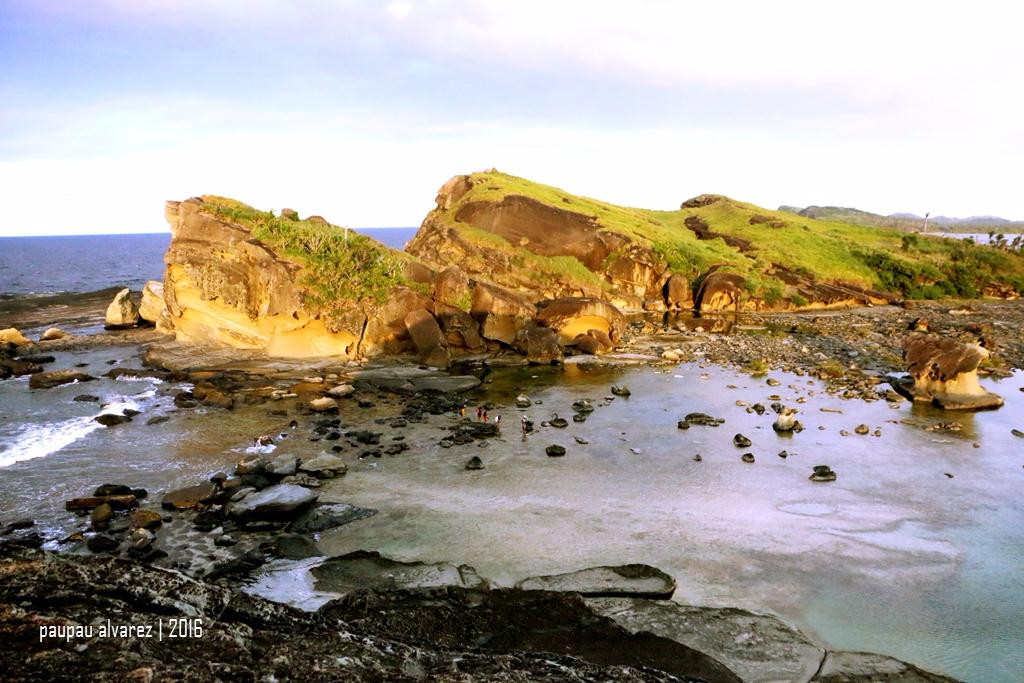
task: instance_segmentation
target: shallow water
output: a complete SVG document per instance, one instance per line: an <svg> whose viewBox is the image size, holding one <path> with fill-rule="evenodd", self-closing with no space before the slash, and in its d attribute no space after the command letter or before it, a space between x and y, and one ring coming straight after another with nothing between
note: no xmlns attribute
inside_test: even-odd
<svg viewBox="0 0 1024 683"><path fill-rule="evenodd" d="M1009 432L1024 427L1024 375L985 384L1008 399L1006 407L991 413L948 415L926 407L842 400L826 394L816 381L775 372L780 387L728 370L687 364L669 369L507 369L490 372L478 396L501 404L503 438L444 450L436 444L454 417L442 415L406 432L413 449L400 456L361 460L348 451L349 475L323 488L323 498L378 509L380 514L325 534L320 545L331 554L369 548L400 559L468 563L498 583L598 564L650 562L678 578L677 601L772 611L837 648L879 651L972 681L1012 681L1024 665L1024 513L1024 443ZM278 404L224 410L174 410L172 396L183 387L151 381L102 380L31 392L23 380L0 382L0 464L0 505L0 521L30 516L56 532L82 527L82 520L62 510L63 501L107 482L144 486L155 494L174 486L191 484L236 462L256 434L279 432L290 418L269 415ZM140 367L134 346L58 354L57 368L87 362L86 371L100 376L114 359L122 366ZM771 431L772 413L749 413L735 401L769 404L777 392L785 404L799 409L805 432L785 437ZM571 402L590 397L596 408L587 421L562 430L539 426L555 412L571 419ZM128 403L143 411L133 422L112 428L92 427L91 416ZM400 401L379 397L373 411L346 408L341 418L349 425L400 412ZM259 591L279 599L307 598L310 587L267 580ZM676 421L691 410L726 418L725 425L677 430ZM300 455L321 448L297 432L278 447ZM839 475L835 483L813 483L806 479L816 464L829 464ZM634 395L602 405L612 383L628 383ZM523 440L517 426L523 412L538 420L538 432ZM953 419L964 425L959 433L927 432L923 426ZM544 403L523 411L510 407L520 390ZM473 454L482 456L487 469L471 473L462 467ZM547 458L543 449L554 442L568 448L565 458ZM881 437L853 435L860 422L882 430ZM754 441L750 449L732 446L737 431ZM101 404L72 401L81 392L101 396ZM145 420L163 414L169 422L146 426ZM754 465L739 459L748 450L756 455Z"/></svg>
<svg viewBox="0 0 1024 683"><path fill-rule="evenodd" d="M1008 399L1001 411L952 417L964 425L960 433L926 432L922 426L952 418L926 407L845 401L823 394L818 382L779 373L780 388L725 370L686 365L665 373L649 368L541 373L536 370L494 373L489 395L511 399L520 385L544 404L525 411L539 421L556 412L570 418L572 401L584 396L599 404L613 382L629 384L634 396L598 408L583 425L571 422L567 429L544 428L524 440L517 435L519 410L501 409L507 436L486 446L432 447L410 457L377 462L372 468L355 465L330 496L382 510L377 516L329 533L320 545L333 554L366 547L400 558L465 562L499 582L605 563L646 562L663 568L679 580L678 601L772 611L839 648L882 652L972 681L1007 681L1024 668L1024 503L1024 456L1010 429L1024 412L1021 376L989 385ZM769 403L774 392L800 411L806 430L792 437L774 434L772 414L747 413L736 401ZM722 427L676 428L676 421L690 411L703 411L728 420ZM839 475L836 483L812 483L807 478L816 464L829 464ZM565 458L546 458L543 448L554 442L567 447ZM477 472L464 471L461 464L479 454L487 469ZM752 449L737 449L731 442L736 431L753 439ZM882 430L881 437L853 435L860 422ZM754 465L739 460L746 450L757 456ZM821 413L821 406L842 410L843 414Z"/></svg>

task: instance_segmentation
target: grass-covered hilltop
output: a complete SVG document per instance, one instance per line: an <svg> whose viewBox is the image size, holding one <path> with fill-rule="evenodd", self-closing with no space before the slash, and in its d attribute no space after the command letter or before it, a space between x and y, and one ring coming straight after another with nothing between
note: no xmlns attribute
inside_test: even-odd
<svg viewBox="0 0 1024 683"><path fill-rule="evenodd" d="M494 171L453 177L441 189L415 238L403 253L314 215L301 220L296 211L266 212L232 199L209 195L166 204L173 237L166 256L163 325L185 342L226 344L286 356L344 355L351 358L416 350L431 364L446 365L453 352L481 353L513 349L539 361L558 360L567 345L595 354L615 347L626 328L623 312L634 310L781 310L849 306L908 298L1016 296L1024 289L1024 256L1016 250L770 211L718 195L700 195L669 211L620 207Z"/></svg>
<svg viewBox="0 0 1024 683"><path fill-rule="evenodd" d="M583 293L608 297L630 307L656 307L671 274L684 278L690 291L697 294L702 280L712 271L736 273L741 307L756 309L833 305L861 299L1007 296L1024 292L1024 257L1020 253L948 239L773 211L718 195L703 195L684 202L679 210L667 211L623 207L571 194L558 189L502 173L491 171L453 178L445 187L408 251L426 260L449 260L478 275L520 288L534 288L549 294Z"/></svg>

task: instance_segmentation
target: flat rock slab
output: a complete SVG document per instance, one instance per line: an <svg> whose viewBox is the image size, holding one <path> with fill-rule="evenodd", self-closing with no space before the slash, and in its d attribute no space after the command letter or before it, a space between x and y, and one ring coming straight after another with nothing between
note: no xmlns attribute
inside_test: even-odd
<svg viewBox="0 0 1024 683"><path fill-rule="evenodd" d="M170 491L162 498L162 508L176 510L192 509L213 499L217 492L217 486L211 483L206 483Z"/></svg>
<svg viewBox="0 0 1024 683"><path fill-rule="evenodd" d="M849 683L857 681L880 681L904 683L949 683L957 680L952 678L930 672L893 658L876 654L856 652L829 652L817 675L812 681L823 683Z"/></svg>
<svg viewBox="0 0 1024 683"><path fill-rule="evenodd" d="M477 574L474 568L467 565L456 566L448 563L403 562L387 558L374 551L355 551L344 555L330 558L310 570L315 579L315 586L318 591L346 594L362 589L395 590L454 586L464 588L487 588L488 582Z"/></svg>
<svg viewBox="0 0 1024 683"><path fill-rule="evenodd" d="M313 506L302 514L289 525L288 531L295 533L315 533L334 528L375 515L377 510L358 507L344 503L322 503Z"/></svg>
<svg viewBox="0 0 1024 683"><path fill-rule="evenodd" d="M815 675L826 651L814 644L800 632L774 617L731 608L692 607L671 602L624 598L588 598L585 603L597 613L610 618L631 633L649 632L685 645L708 655L723 664L745 681L809 681Z"/></svg>
<svg viewBox="0 0 1024 683"><path fill-rule="evenodd" d="M292 484L278 484L249 495L231 505L230 512L231 516L241 521L272 520L286 519L298 515L300 511L312 504L318 499L319 495L307 488Z"/></svg>
<svg viewBox="0 0 1024 683"><path fill-rule="evenodd" d="M527 578L517 583L516 587L523 590L543 590L561 592L575 592L587 597L625 597L665 599L670 598L676 589L676 582L673 577L652 566L640 564L595 567L561 574Z"/></svg>
<svg viewBox="0 0 1024 683"><path fill-rule="evenodd" d="M440 372L436 369L425 369L417 366L398 365L354 371L347 375L354 381L362 381L381 389L406 393L414 393L420 391L430 391L442 393L457 393L475 388L481 384L479 379L471 375L453 376Z"/></svg>

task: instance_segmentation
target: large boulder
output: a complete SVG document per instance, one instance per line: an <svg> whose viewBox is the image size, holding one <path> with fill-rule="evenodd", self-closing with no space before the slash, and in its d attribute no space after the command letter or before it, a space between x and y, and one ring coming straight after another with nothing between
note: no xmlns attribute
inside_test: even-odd
<svg viewBox="0 0 1024 683"><path fill-rule="evenodd" d="M694 302L692 287L689 278L677 273L670 276L664 287L665 301L667 307L674 310L688 309L693 308Z"/></svg>
<svg viewBox="0 0 1024 683"><path fill-rule="evenodd" d="M535 321L530 321L517 332L515 339L515 348L526 356L529 363L548 364L560 361L563 355L558 336L554 330L538 325Z"/></svg>
<svg viewBox="0 0 1024 683"><path fill-rule="evenodd" d="M140 319L139 310L131 298L130 288L123 288L116 294L106 310L105 317L105 329L124 329L138 325Z"/></svg>
<svg viewBox="0 0 1024 683"><path fill-rule="evenodd" d="M697 311L722 311L730 309L738 309L745 281L742 275L736 273L719 270L713 270L706 275L701 282L695 299Z"/></svg>
<svg viewBox="0 0 1024 683"><path fill-rule="evenodd" d="M319 494L299 485L289 484L277 484L250 495L232 504L228 513L235 519L244 522L287 519L294 518L318 499Z"/></svg>
<svg viewBox="0 0 1024 683"><path fill-rule="evenodd" d="M446 345L450 348L461 348L476 352L480 352L486 350L486 344L480 334L477 323L470 314L457 307L438 302L434 306L434 315L444 333Z"/></svg>
<svg viewBox="0 0 1024 683"><path fill-rule="evenodd" d="M463 308L468 306L471 301L469 278L463 270L456 266L450 266L439 273L434 283L434 301L451 306Z"/></svg>
<svg viewBox="0 0 1024 683"><path fill-rule="evenodd" d="M437 321L429 311L422 309L418 309L409 312L404 319L404 323L422 362L433 367L445 368L449 365L451 358L445 342L445 337Z"/></svg>
<svg viewBox="0 0 1024 683"><path fill-rule="evenodd" d="M26 345L32 342L27 338L17 329L12 327L13 328L0 329L0 344Z"/></svg>
<svg viewBox="0 0 1024 683"><path fill-rule="evenodd" d="M903 346L903 358L910 376L907 381L895 383L894 388L915 401L926 401L948 410L975 410L997 408L1003 405L1003 398L980 387L977 371L979 364L989 357L989 351L980 345L924 333L912 333L905 340Z"/></svg>
<svg viewBox="0 0 1024 683"><path fill-rule="evenodd" d="M613 342L620 340L626 329L626 319L616 306L604 300L593 298L576 297L557 299L540 304L536 319L545 326L557 331L560 341L565 345L573 344L577 336L589 334L593 330L598 330L606 335Z"/></svg>
<svg viewBox="0 0 1024 683"><path fill-rule="evenodd" d="M159 281L151 280L145 284L142 293L141 304L139 308L139 316L144 320L154 325L158 323L166 308L163 296L163 283Z"/></svg>
<svg viewBox="0 0 1024 683"><path fill-rule="evenodd" d="M482 336L487 339L498 341L510 346L515 344L517 334L535 314L535 307L528 299L514 292L494 285L479 282L475 285L470 314L480 322Z"/></svg>
<svg viewBox="0 0 1024 683"><path fill-rule="evenodd" d="M429 311L434 303L430 298L412 289L405 287L398 287L391 294L385 303L374 308L367 317L366 325L359 347L360 354L367 356L406 352L412 345L405 321L407 315L414 311Z"/></svg>

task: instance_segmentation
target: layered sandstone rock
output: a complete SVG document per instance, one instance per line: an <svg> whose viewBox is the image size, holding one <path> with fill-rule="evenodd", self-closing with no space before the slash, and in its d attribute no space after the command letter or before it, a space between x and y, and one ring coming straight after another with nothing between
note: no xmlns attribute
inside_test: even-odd
<svg viewBox="0 0 1024 683"><path fill-rule="evenodd" d="M166 267L163 293L167 314L162 318L181 342L260 350L274 356L293 357L338 356L352 358L411 351L412 347L404 321L411 310L429 310L433 304L430 298L405 286L395 287L384 302L343 299L326 302L314 300L308 286L309 267L299 260L284 256L268 244L254 237L247 225L220 216L204 198L195 198L180 202L167 202L166 215L172 231L172 242L165 256ZM361 272L338 273L336 277L357 280L368 276ZM315 224L330 227L322 218L310 217ZM394 253L378 244L381 254ZM331 316L324 314L329 305Z"/></svg>
<svg viewBox="0 0 1024 683"><path fill-rule="evenodd" d="M738 310L745 280L741 274L719 270L714 270L705 277L701 283L696 296L696 307L701 311L715 311Z"/></svg>
<svg viewBox="0 0 1024 683"><path fill-rule="evenodd" d="M1003 405L1003 398L984 389L979 382L977 370L980 363L989 357L989 351L977 344L966 343L932 334L913 333L904 340L903 355L911 381L896 387L913 400L930 402L947 410L973 410L997 408Z"/></svg>
<svg viewBox="0 0 1024 683"><path fill-rule="evenodd" d="M166 307L163 296L163 283L158 281L148 281L143 289L141 303L139 309L139 316L144 320L155 325L165 313Z"/></svg>

